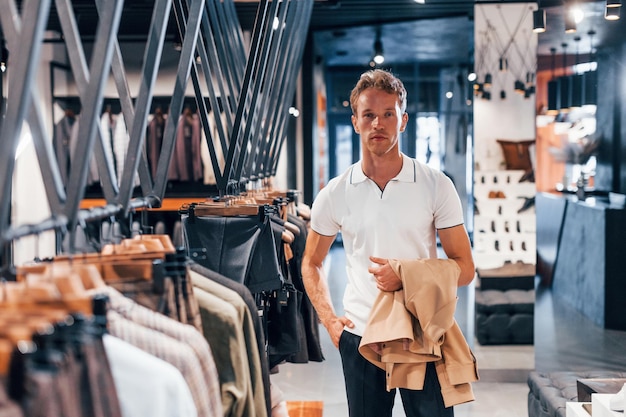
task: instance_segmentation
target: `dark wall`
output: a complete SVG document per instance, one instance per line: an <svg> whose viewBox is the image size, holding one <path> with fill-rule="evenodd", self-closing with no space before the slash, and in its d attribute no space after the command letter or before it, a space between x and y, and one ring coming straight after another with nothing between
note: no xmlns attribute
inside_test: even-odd
<svg viewBox="0 0 626 417"><path fill-rule="evenodd" d="M595 185L598 190L626 193L626 115L624 111L626 107L626 96L622 93L626 75L623 68L626 61L626 43L621 45L606 47L599 50L597 55L598 69L598 101L596 114L597 124L597 132L603 140L598 151L597 160L598 164L595 179Z"/></svg>

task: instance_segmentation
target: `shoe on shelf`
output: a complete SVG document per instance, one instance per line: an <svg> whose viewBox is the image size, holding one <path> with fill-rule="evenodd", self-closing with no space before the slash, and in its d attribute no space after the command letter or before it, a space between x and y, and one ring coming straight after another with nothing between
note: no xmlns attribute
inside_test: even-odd
<svg viewBox="0 0 626 417"><path fill-rule="evenodd" d="M624 411L626 403L626 385L625 383L621 390L610 398L610 409L613 411Z"/></svg>

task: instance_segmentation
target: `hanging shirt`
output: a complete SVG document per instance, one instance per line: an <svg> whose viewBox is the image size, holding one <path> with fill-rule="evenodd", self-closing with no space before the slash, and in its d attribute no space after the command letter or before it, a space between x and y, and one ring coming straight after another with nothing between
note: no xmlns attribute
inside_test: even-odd
<svg viewBox="0 0 626 417"><path fill-rule="evenodd" d="M107 356L109 360L123 417L145 416L158 417L194 417L198 415L189 387L179 370L172 365L116 337L105 334L103 340Z"/></svg>

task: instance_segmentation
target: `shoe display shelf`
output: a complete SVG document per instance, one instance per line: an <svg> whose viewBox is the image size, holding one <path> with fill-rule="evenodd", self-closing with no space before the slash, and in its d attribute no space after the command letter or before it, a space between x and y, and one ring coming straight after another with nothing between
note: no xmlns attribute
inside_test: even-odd
<svg viewBox="0 0 626 417"><path fill-rule="evenodd" d="M476 171L474 175L474 194L475 204L474 227L474 259L477 268L496 268L507 263L522 262L528 264L536 264L536 224L534 200L536 193L535 183L527 180L524 170L495 170L493 171Z"/></svg>

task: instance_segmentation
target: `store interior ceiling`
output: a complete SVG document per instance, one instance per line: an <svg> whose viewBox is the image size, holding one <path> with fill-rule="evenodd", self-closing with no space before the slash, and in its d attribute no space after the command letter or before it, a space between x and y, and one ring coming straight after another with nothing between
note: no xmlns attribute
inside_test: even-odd
<svg viewBox="0 0 626 417"><path fill-rule="evenodd" d="M315 0L309 29L314 35L317 56L328 66L367 66L372 57L374 43L379 33L388 63L434 63L440 65L452 65L470 62L473 57L468 55L468 44L473 45L474 33L472 25L476 4L514 4L520 2L512 0L489 1L467 0L426 0L422 3L411 0ZM557 54L562 53L562 43L569 43L569 54L574 54L574 36L581 36L578 52L583 55L599 44L606 45L619 41L625 36L625 15L621 20L608 22L604 18L604 1L572 0L540 0L538 4L547 11L547 31L539 35L538 46L538 68L549 66L551 48L557 48ZM118 35L120 42L146 40L154 0L126 0ZM87 39L94 34L98 19L94 0L72 0L81 36ZM237 16L243 29L253 28L260 1L234 0ZM576 33L565 34L564 11L576 1L585 13L585 19L578 24ZM59 24L52 3L48 29L58 32ZM171 21L168 30L170 37L175 37L176 29ZM595 35L589 38L588 31L594 31ZM473 55L473 48L469 47L469 55ZM18 9L24 1L17 1Z"/></svg>

